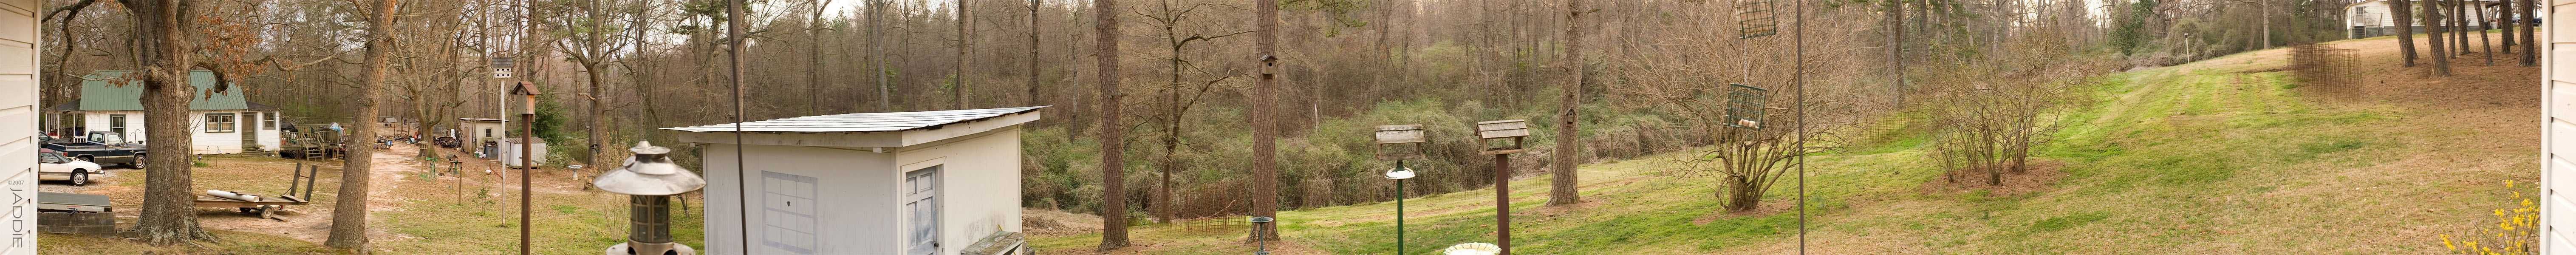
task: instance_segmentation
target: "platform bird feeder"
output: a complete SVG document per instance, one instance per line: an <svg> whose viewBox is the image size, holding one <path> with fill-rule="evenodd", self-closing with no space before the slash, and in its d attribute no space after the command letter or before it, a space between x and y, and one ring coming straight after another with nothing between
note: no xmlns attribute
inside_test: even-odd
<svg viewBox="0 0 2576 255"><path fill-rule="evenodd" d="M1481 154L1506 154L1526 152L1523 146L1523 140L1530 134L1525 120L1514 119L1516 120L1504 120L1477 122L1477 133L1484 148Z"/></svg>
<svg viewBox="0 0 2576 255"><path fill-rule="evenodd" d="M1422 125L1413 124L1411 125L1390 125L1376 126L1374 132L1375 140L1375 147L1377 158L1381 160L1396 160L1419 159L1424 158L1422 145L1426 142L1425 132Z"/></svg>

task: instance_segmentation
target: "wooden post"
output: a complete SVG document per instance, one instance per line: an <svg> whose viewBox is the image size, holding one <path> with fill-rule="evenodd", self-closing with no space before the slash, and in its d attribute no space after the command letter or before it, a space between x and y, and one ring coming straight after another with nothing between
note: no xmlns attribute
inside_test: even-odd
<svg viewBox="0 0 2576 255"><path fill-rule="evenodd" d="M1495 162L1495 196L1497 207L1496 225L1497 229L1497 244L1501 250L1500 254L1505 255L1510 254L1510 223L1509 194L1508 184L1510 176L1508 168L1509 161L1507 153L1494 154Z"/></svg>

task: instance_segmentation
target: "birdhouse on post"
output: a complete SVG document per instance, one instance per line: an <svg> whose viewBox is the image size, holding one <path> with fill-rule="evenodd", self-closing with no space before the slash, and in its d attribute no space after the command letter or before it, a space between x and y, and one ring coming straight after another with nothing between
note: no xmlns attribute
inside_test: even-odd
<svg viewBox="0 0 2576 255"><path fill-rule="evenodd" d="M1396 160L1419 159L1424 158L1424 151L1421 146L1426 142L1425 133L1421 125L1416 124L1410 125L1390 125L1376 126L1374 131L1377 158L1383 160Z"/></svg>
<svg viewBox="0 0 2576 255"><path fill-rule="evenodd" d="M1523 139L1530 134L1525 120L1514 119L1516 120L1504 120L1477 122L1477 132L1480 139L1480 143L1485 148L1481 154L1505 154L1527 152L1523 147Z"/></svg>
<svg viewBox="0 0 2576 255"><path fill-rule="evenodd" d="M521 81L511 89L510 94L523 96L523 104L517 113L522 114L531 114L535 113L536 105L536 96L541 94L534 86L533 82Z"/></svg>

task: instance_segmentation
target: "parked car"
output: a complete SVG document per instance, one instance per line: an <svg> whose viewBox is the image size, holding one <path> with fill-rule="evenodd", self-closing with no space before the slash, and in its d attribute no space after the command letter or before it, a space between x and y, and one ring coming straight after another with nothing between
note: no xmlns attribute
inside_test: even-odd
<svg viewBox="0 0 2576 255"><path fill-rule="evenodd" d="M76 140L52 140L44 144L42 148L58 152L70 159L93 162L99 164L120 164L139 169L145 167L143 158L147 152L144 144L137 142L129 142L120 134L108 131L90 131L88 135Z"/></svg>
<svg viewBox="0 0 2576 255"><path fill-rule="evenodd" d="M38 180L65 180L76 186L84 186L90 183L90 175L102 169L101 165L92 162L65 157L59 152L48 149L39 151L38 168Z"/></svg>

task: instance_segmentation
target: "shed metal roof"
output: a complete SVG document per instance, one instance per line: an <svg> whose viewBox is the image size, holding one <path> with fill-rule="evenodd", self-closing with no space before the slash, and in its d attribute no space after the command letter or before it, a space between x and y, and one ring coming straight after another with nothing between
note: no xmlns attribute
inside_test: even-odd
<svg viewBox="0 0 2576 255"><path fill-rule="evenodd" d="M135 71L98 71L83 78L80 104L73 110L93 111L144 110L139 102L143 86L141 79L130 80L121 85L112 85L107 79L117 78ZM241 85L228 86L225 91L205 93L215 85L216 79L211 71L191 71L186 78L190 84L195 86L197 92L190 101L190 110L256 110L247 103Z"/></svg>
<svg viewBox="0 0 2576 255"><path fill-rule="evenodd" d="M735 125L740 124L742 132L873 132L898 131L935 128L943 125L982 120L1007 115L1031 112L1048 106L1033 106L1027 107L912 112L858 113L801 117L688 127L676 127L663 129L696 132L735 132Z"/></svg>

